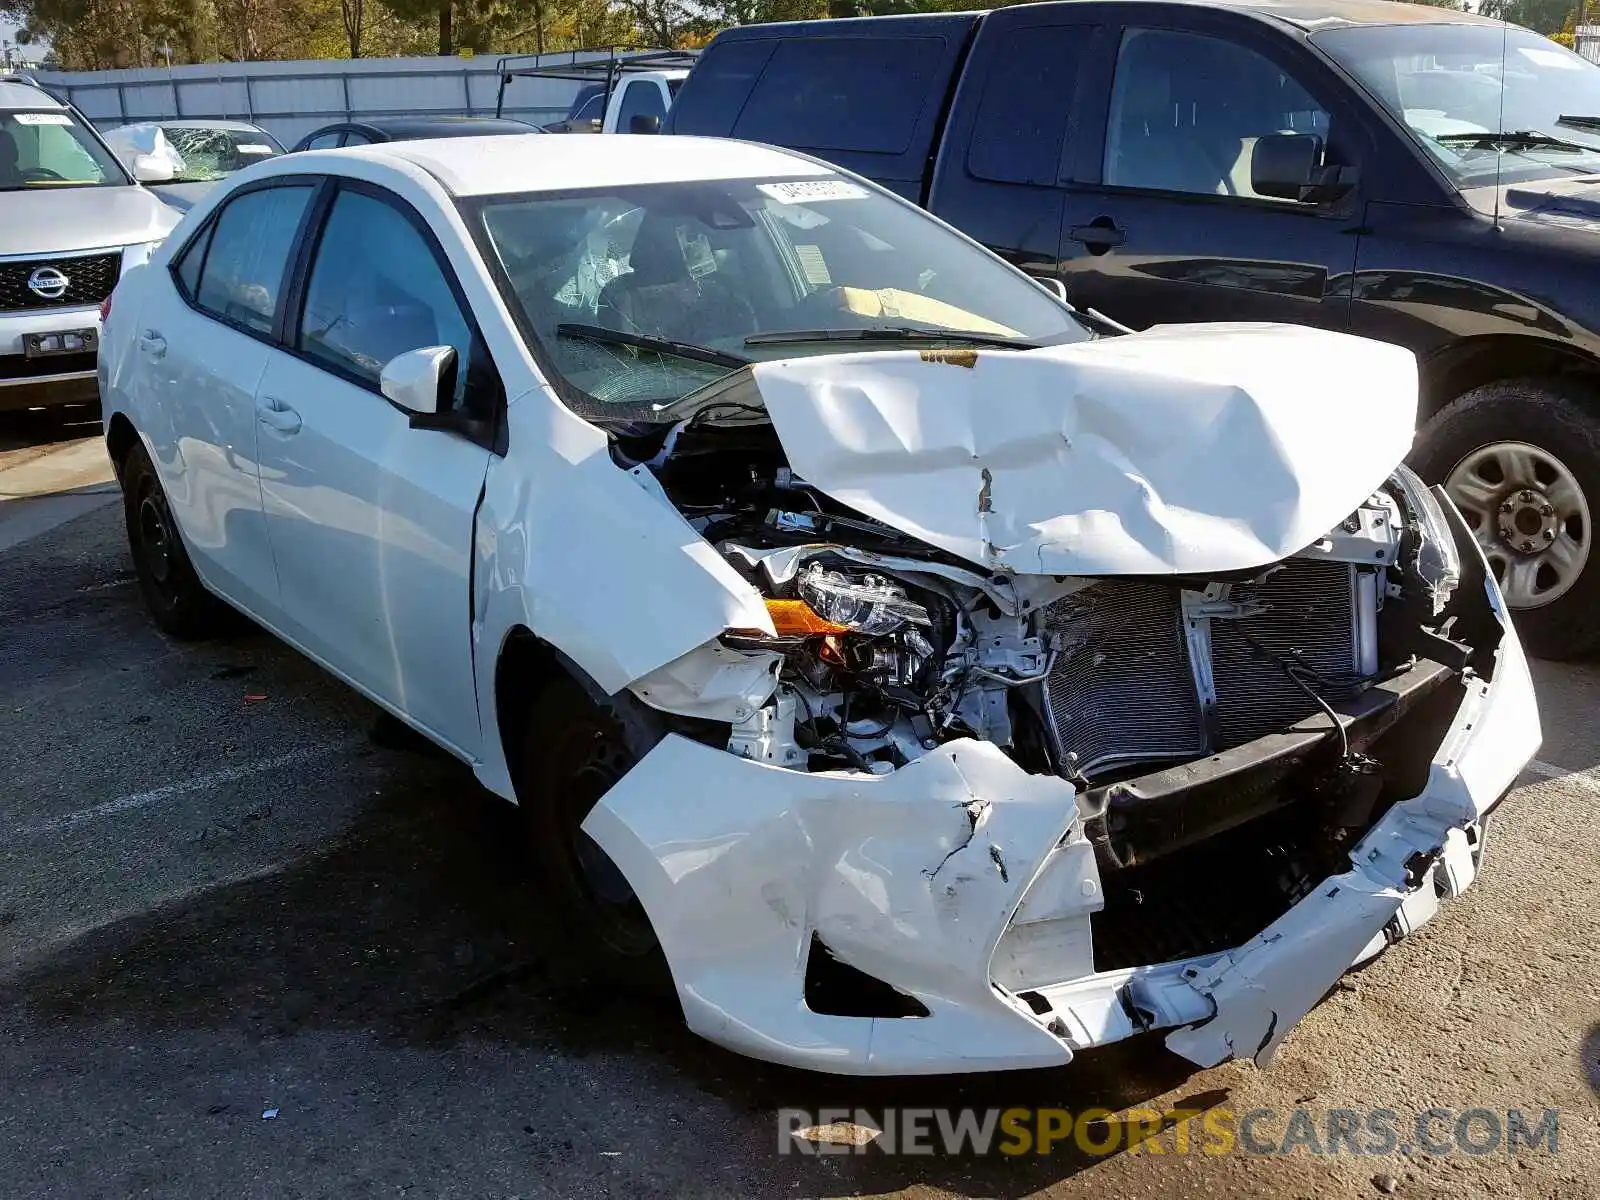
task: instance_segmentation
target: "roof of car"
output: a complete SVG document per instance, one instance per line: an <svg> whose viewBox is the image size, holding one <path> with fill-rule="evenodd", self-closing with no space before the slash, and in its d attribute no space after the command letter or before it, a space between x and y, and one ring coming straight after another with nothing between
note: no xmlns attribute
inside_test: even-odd
<svg viewBox="0 0 1600 1200"><path fill-rule="evenodd" d="M779 149L731 140L682 136L616 134L601 136L536 136L416 140L307 152L311 155L385 161L402 160L426 170L457 197L704 180L832 175L837 169Z"/></svg>
<svg viewBox="0 0 1600 1200"><path fill-rule="evenodd" d="M58 109L66 107L56 99L38 87L25 83L0 81L0 110L25 110Z"/></svg>
<svg viewBox="0 0 1600 1200"><path fill-rule="evenodd" d="M490 117L442 116L423 117L405 116L401 117L371 117L347 123L374 129L396 138L417 139L428 137L459 137L514 134L531 132L533 127L524 122Z"/></svg>

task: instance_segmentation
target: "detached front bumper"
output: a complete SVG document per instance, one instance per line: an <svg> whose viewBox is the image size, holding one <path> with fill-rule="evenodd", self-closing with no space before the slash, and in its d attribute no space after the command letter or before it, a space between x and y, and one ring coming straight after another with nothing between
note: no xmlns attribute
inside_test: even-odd
<svg viewBox="0 0 1600 1200"><path fill-rule="evenodd" d="M1484 818L1537 750L1540 732L1531 681L1520 645L1507 624L1491 681L1468 675L1466 692L1420 793L1391 807L1350 852L1351 870L1329 877L1250 941L1220 955L1096 974L1089 918L1103 903L1096 858L1083 833L1072 786L1060 778L1028 774L988 742L955 741L888 775L847 772L811 774L759 764L677 736L665 739L601 800L583 826L626 875L651 919L671 968L688 1025L708 1039L757 1058L841 1074L918 1074L1034 1067L1068 1062L1078 1050L1165 1027L1170 1048L1204 1066L1247 1054L1264 1063L1289 1031L1348 969L1419 926L1473 881ZM815 1011L806 1001L807 966L821 944L835 958L921 1003L922 1016L847 1016ZM1505 618L1491 583L1491 605Z"/></svg>

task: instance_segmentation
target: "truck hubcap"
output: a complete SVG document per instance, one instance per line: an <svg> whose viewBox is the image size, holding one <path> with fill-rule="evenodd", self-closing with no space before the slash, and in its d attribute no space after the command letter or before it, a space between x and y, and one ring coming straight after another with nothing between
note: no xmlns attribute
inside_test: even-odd
<svg viewBox="0 0 1600 1200"><path fill-rule="evenodd" d="M1445 488L1471 526L1510 607L1533 608L1548 604L1565 594L1582 574L1590 548L1590 516L1583 490L1566 464L1540 447L1520 442L1499 442L1479 447L1459 461L1446 478Z"/></svg>

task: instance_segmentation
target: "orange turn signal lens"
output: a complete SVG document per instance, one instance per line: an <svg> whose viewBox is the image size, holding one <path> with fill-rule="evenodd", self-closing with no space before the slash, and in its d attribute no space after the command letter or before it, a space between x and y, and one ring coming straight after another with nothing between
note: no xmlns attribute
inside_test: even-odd
<svg viewBox="0 0 1600 1200"><path fill-rule="evenodd" d="M768 599L764 601L777 634L781 636L807 636L843 634L851 632L849 627L830 622L819 615L803 600L793 599Z"/></svg>

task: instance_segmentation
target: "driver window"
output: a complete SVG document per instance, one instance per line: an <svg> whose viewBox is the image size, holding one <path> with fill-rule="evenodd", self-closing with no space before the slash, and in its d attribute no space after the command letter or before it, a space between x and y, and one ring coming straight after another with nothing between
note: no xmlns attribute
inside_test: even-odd
<svg viewBox="0 0 1600 1200"><path fill-rule="evenodd" d="M338 194L323 230L307 284L305 305L297 340L297 349L326 367L376 388L383 366L402 353L435 345L453 346L457 352L456 403L463 399L472 347L472 331L428 242L407 217L386 201L346 189Z"/></svg>
<svg viewBox="0 0 1600 1200"><path fill-rule="evenodd" d="M1264 199L1251 188L1251 156L1258 137L1274 134L1311 134L1328 144L1330 115L1287 72L1254 51L1219 38L1177 31L1147 29L1130 31L1123 40L1115 71L1104 163L1106 185L1164 190L1184 193Z"/></svg>

